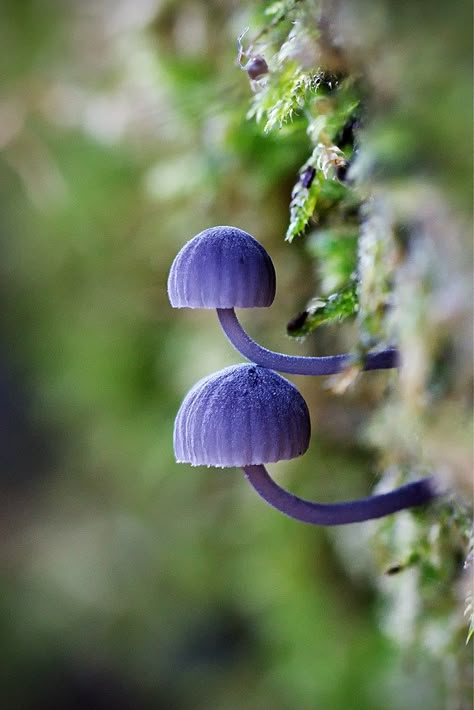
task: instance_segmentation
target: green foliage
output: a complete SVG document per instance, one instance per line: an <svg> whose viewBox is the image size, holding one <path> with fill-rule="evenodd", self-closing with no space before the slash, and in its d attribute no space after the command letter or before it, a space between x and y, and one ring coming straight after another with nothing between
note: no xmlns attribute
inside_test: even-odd
<svg viewBox="0 0 474 710"><path fill-rule="evenodd" d="M381 198L374 197L365 206L365 218L361 226L358 244L358 301L359 305L358 322L361 343L369 347L375 343L387 337L386 322L386 316L393 297L391 287L396 261L395 251L392 234L392 226L387 217L387 212Z"/></svg>
<svg viewBox="0 0 474 710"><path fill-rule="evenodd" d="M319 214L329 213L347 195L347 189L336 180L336 169L347 164L352 148L349 144L346 154L333 142L350 119L354 117L360 102L353 80L325 74L316 63L315 48L318 42L317 26L310 19L314 9L312 2L302 3L277 3L266 10L278 19L278 32L281 37L281 21L292 19L286 36L282 37L275 53L268 60L270 72L255 84L255 95L247 117L264 123L264 132L280 129L297 117L300 124L304 119L307 134L314 147L311 154L300 170L299 178L293 189L290 204L290 218L285 240L290 241L304 233L317 210ZM264 35L266 42L265 47L279 39L271 36L271 27L257 35L257 40ZM258 42L251 45L254 51L260 50ZM311 60L315 62L313 66L307 67ZM309 171L315 174L308 180Z"/></svg>
<svg viewBox="0 0 474 710"><path fill-rule="evenodd" d="M300 169L299 178L292 191L290 206L290 219L285 238L291 243L295 237L302 235L315 214L316 207L323 214L332 210L346 195L346 190L344 186L326 177L321 165L321 158L325 151L321 146L317 146L309 158Z"/></svg>
<svg viewBox="0 0 474 710"><path fill-rule="evenodd" d="M267 45L272 47L271 76L256 91L249 116L265 122L264 131L286 129L293 118L296 131L304 121L308 140L308 157L291 192L286 240L290 242L318 225L306 238L306 253L314 261L315 295L304 311L289 322L287 333L300 338L322 325L355 316L357 342L353 349L360 354L381 343L399 343L403 365L397 387L375 413L368 431L371 442L379 448L381 462L394 465L386 480L393 480L393 471L404 471L408 480L419 471L433 471L442 478L444 465L461 487L472 486L472 436L462 424L468 414L464 393L473 389L465 354L473 350L459 330L471 331L472 289L469 285L472 248L462 234L470 220L469 210L460 214L456 207L464 202L465 189L459 177L471 163L466 136L466 111L453 109L464 98L466 109L471 91L459 48L469 44L460 6L447 24L457 27L463 39L458 43L453 29L447 57L433 48L436 28L444 25L442 4L435 10L424 2L430 21L420 8L390 19L382 57L377 58L380 26L371 23L360 3L361 18L351 15L354 35L344 34L345 25L331 3L320 8L319 23L313 23L315 3L301 2L291 28L266 35ZM429 514L407 512L380 523L372 543L388 575L380 586L386 601L383 625L401 646L433 655L445 669L453 663L458 669L445 690L452 704L462 706L470 683L461 639L473 637L472 591L466 593L469 630L459 605L460 561L472 559L467 540L472 539L472 512L455 502L439 505ZM437 112L432 63L444 77L449 74L449 93L457 98ZM417 48L408 39L423 13L423 32ZM433 137L441 134L451 136L442 142ZM454 283L460 295L453 302ZM410 598L411 612L402 608ZM452 174L448 180L446 166L451 164Z"/></svg>
<svg viewBox="0 0 474 710"><path fill-rule="evenodd" d="M322 182L319 175L314 175L310 185L306 186L300 178L294 187L292 192L290 206L290 220L285 239L291 243L294 237L301 235L305 230L314 213L316 206L322 187ZM313 168L311 159L306 162L301 171L303 176L309 167Z"/></svg>
<svg viewBox="0 0 474 710"><path fill-rule="evenodd" d="M260 122L265 115L266 121L263 131L268 132L277 127L281 128L286 123L294 118L295 112L302 110L306 104L307 96L315 87L315 78L310 74L302 73L300 67L293 65L288 65L278 76L278 81L270 80L265 87L259 92L258 97L248 114L248 118L254 117Z"/></svg>
<svg viewBox="0 0 474 710"><path fill-rule="evenodd" d="M318 229L310 235L306 243L306 249L309 255L315 260L320 285L323 294L329 294L345 285L349 280L356 278L358 234L347 227L335 227L326 229Z"/></svg>
<svg viewBox="0 0 474 710"><path fill-rule="evenodd" d="M468 550L464 564L464 570L466 571L472 576L474 569L474 527L471 525L468 514L464 526L464 535L469 539ZM465 615L467 617L469 624L466 641L466 645L473 639L474 635L474 589L472 588L468 590L465 601L466 602Z"/></svg>
<svg viewBox="0 0 474 710"><path fill-rule="evenodd" d="M398 643L433 657L447 666L461 664L458 671L450 674L448 684L450 696L461 698L469 694L469 673L463 667L462 650L466 637L466 621L459 607L459 587L463 572L463 562L468 556L472 525L470 512L461 501L454 499L441 502L430 511L413 514L406 513L379 522L373 540L378 567L386 573L379 583L385 606L384 625L387 632ZM404 478L394 476L393 470L386 474L385 485L390 481L390 486ZM467 643L473 632L467 631ZM378 489L386 490L382 481Z"/></svg>
<svg viewBox="0 0 474 710"><path fill-rule="evenodd" d="M355 284L349 284L347 287L338 292L331 295L327 298L312 299L303 313L293 319L287 326L287 334L296 337L306 336L317 328L322 325L340 322L353 315L357 312L357 293Z"/></svg>

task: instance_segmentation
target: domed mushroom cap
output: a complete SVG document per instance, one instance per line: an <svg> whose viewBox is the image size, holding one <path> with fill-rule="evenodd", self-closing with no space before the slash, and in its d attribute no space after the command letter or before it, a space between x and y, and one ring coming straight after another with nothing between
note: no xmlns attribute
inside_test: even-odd
<svg viewBox="0 0 474 710"><path fill-rule="evenodd" d="M173 262L168 279L168 294L172 306L177 307L203 308L264 307L271 305L275 296L276 280L274 267L270 258L264 247L249 234L235 227L219 226L204 230L184 245Z"/></svg>
<svg viewBox="0 0 474 710"><path fill-rule="evenodd" d="M177 414L174 431L174 450L178 462L219 467L247 466L274 462L299 456L307 450L310 438L310 418L306 402L294 385L273 371L249 363L227 368L198 382L185 398Z"/></svg>

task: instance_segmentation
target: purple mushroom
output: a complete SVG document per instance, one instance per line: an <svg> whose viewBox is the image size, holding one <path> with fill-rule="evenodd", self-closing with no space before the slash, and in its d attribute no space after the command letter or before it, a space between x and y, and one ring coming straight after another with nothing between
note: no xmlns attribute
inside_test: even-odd
<svg viewBox="0 0 474 710"><path fill-rule="evenodd" d="M306 375L330 375L342 371L354 359L348 354L320 357L291 356L271 351L259 345L247 334L238 321L234 307L246 308L270 306L274 300L276 285L275 270L267 251L251 235L235 227L219 226L204 230L184 245L173 262L168 279L168 292L171 305L175 307L204 308L216 308L220 324L229 340L244 357L257 364L281 372ZM364 370L386 369L398 367L398 351L391 348L366 355Z"/></svg>
<svg viewBox="0 0 474 710"><path fill-rule="evenodd" d="M248 76L251 80L255 80L267 74L269 70L268 65L265 59L260 55L256 55L249 60L246 65L242 67L247 72Z"/></svg>
<svg viewBox="0 0 474 710"><path fill-rule="evenodd" d="M251 485L266 502L286 515L302 522L319 525L342 525L382 517L403 509L423 505L435 497L433 481L428 478L418 480L390 492L358 500L335 504L319 504L296 497L279 486L270 478L264 464L297 457L306 452L310 438L310 417L305 401L294 385L273 371L251 364L242 364L227 368L198 382L186 396L177 414L174 431L174 450L178 462L219 467L241 467Z"/></svg>

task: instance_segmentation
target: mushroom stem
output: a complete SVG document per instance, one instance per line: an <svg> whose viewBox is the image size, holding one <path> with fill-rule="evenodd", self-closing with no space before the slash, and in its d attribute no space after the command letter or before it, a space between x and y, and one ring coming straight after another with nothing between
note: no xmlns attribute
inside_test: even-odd
<svg viewBox="0 0 474 710"><path fill-rule="evenodd" d="M232 344L241 355L256 364L276 371L294 374L309 375L330 375L339 373L347 367L354 359L352 355L347 354L319 357L292 356L268 350L257 343L248 335L239 322L233 308L216 308L218 317L224 333ZM395 347L375 353L371 353L366 356L363 370L389 369L398 367L399 361L399 355Z"/></svg>
<svg viewBox="0 0 474 710"><path fill-rule="evenodd" d="M329 526L349 524L383 517L404 509L424 505L436 497L435 487L433 478L425 478L408 484L387 493L376 495L366 498L334 504L321 504L305 500L293 495L276 484L272 479L263 465L244 466L243 469L247 479L259 495L270 505L286 515L302 522L316 525Z"/></svg>

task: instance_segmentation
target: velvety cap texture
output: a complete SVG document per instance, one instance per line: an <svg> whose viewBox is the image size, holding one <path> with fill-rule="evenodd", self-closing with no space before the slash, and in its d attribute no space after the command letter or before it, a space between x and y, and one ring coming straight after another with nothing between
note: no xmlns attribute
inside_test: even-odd
<svg viewBox="0 0 474 710"><path fill-rule="evenodd" d="M203 308L264 307L271 305L275 296L276 280L274 267L270 258L264 247L249 234L235 227L219 226L204 230L187 243L180 251L173 262L168 279L168 294L172 306L177 307Z"/></svg>
<svg viewBox="0 0 474 710"><path fill-rule="evenodd" d="M242 364L227 368L198 382L186 396L177 414L174 431L174 449L177 462L220 467L247 466L274 462L299 456L307 450L310 438L310 418L306 402L294 385L273 371L251 364Z"/></svg>

